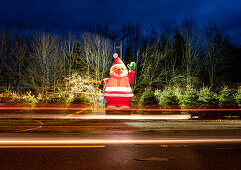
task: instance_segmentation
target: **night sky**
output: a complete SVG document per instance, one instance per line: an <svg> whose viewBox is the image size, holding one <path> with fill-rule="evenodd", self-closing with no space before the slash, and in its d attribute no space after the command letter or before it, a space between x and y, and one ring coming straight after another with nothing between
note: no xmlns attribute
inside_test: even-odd
<svg viewBox="0 0 241 170"><path fill-rule="evenodd" d="M199 25L204 25L214 20L218 26L224 27L228 34L230 34L232 42L241 46L241 0L0 0L0 25L16 25L24 22L25 27L32 31L38 30L53 31L67 31L80 32L88 28L97 24L106 24L113 28L118 28L122 24L139 22L145 26L155 25L160 26L165 23L174 21L179 22L183 19L189 17L193 17Z"/></svg>

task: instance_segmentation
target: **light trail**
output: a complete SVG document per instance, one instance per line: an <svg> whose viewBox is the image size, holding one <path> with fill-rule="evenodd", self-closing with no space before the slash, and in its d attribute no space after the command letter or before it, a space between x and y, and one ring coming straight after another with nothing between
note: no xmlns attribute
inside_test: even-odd
<svg viewBox="0 0 241 170"><path fill-rule="evenodd" d="M90 120L137 120L135 119L144 120L184 120L191 119L191 115L187 114L186 115L182 114L178 114L160 115L139 115L135 114L129 115L104 115L106 114L100 115L81 115L76 113L76 114L65 115L59 114L36 114L32 115L28 114L0 114L0 116L3 118L14 119L18 118L16 119L74 119L79 120L77 119ZM41 124L40 126L37 128L41 128Z"/></svg>
<svg viewBox="0 0 241 170"><path fill-rule="evenodd" d="M83 115L79 115L75 117L71 117L71 119L84 119L88 120L95 119L115 120L137 120L135 119L142 120L184 120L191 119L191 116L189 115L183 115L179 114L181 115L89 115L87 116Z"/></svg>
<svg viewBox="0 0 241 170"><path fill-rule="evenodd" d="M32 145L33 146L29 145L11 145L7 146L0 146L0 148L102 148L107 147L103 145L95 146L94 145L92 146L93 145L88 146L82 145L84 146L78 146L74 145L70 146L66 145L60 146L56 145L56 146L54 145L50 146L52 145L47 146L49 145L39 145L41 146L35 145L36 146Z"/></svg>
<svg viewBox="0 0 241 170"><path fill-rule="evenodd" d="M0 141L0 145L1 147L13 145L16 146L16 145L20 146L27 145L63 145L92 144L142 144L167 144L176 143L174 144L181 143L240 143L241 139L233 139L221 138L217 139L217 138L197 139L174 138L172 139L168 138L170 139L151 139L153 140L147 139L126 139L128 140L123 139L119 140L113 139L94 139L70 140L4 140Z"/></svg>
<svg viewBox="0 0 241 170"><path fill-rule="evenodd" d="M98 111L112 110L114 109L98 108L86 108L68 107L33 107L0 107L0 110L57 110L66 110L79 111L83 110ZM133 111L161 111L166 112L168 111L173 112L188 111L186 112L199 111L241 111L241 108L231 109L231 108L213 109L150 109L142 108L144 109L136 108L132 108L128 109L122 109L120 110Z"/></svg>

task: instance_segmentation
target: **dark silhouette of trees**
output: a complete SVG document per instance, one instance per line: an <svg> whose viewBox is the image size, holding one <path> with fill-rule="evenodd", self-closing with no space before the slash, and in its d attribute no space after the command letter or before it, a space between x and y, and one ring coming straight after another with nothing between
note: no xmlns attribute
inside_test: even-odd
<svg viewBox="0 0 241 170"><path fill-rule="evenodd" d="M136 78L133 87L138 88L198 88L203 85L211 87L213 89L241 81L241 49L230 42L224 30L220 29L215 23L211 23L202 29L192 18L182 20L182 24L171 22L161 26L153 26L148 27L139 23L122 25L119 29L112 29L107 25L97 25L89 30L88 32L84 32L77 36L71 33L64 35L42 32L33 34L29 34L23 29L13 29L10 27L2 27L0 30L0 85L4 88L12 87L20 91L22 87L45 91L50 87L57 90L59 84L63 84L65 78L74 73L82 75L89 75L93 79L100 81L109 74L109 69L113 61L112 55L115 51L115 47L122 45L118 52L122 54L123 61L127 64L132 61L137 62Z"/></svg>
<svg viewBox="0 0 241 170"><path fill-rule="evenodd" d="M205 64L208 75L208 78L210 82L210 88L214 88L218 86L226 85L226 83L231 81L233 70L234 59L233 48L228 39L224 36L224 31L220 30L216 24L215 23L211 23L206 27L205 32L206 43L205 52Z"/></svg>

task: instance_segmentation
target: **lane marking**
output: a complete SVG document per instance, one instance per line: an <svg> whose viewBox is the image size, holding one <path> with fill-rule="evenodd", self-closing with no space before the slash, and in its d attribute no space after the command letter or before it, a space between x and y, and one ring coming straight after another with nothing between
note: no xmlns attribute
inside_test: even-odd
<svg viewBox="0 0 241 170"><path fill-rule="evenodd" d="M163 158L157 157L149 157L151 158L146 158L136 159L134 160L141 161L168 161L169 159L168 158L164 158L163 156Z"/></svg>
<svg viewBox="0 0 241 170"><path fill-rule="evenodd" d="M24 145L12 145L7 146L0 146L0 148L102 148L107 147L103 145L95 146L46 146L48 145L37 146L31 145L33 146L29 145L29 146Z"/></svg>
<svg viewBox="0 0 241 170"><path fill-rule="evenodd" d="M37 120L35 121L38 121L42 126L43 123L41 121Z"/></svg>
<svg viewBox="0 0 241 170"><path fill-rule="evenodd" d="M34 130L42 128L42 124L43 124L41 121L37 120L35 120L41 124L37 127L33 128L32 128L21 130L13 131L16 132L24 132L32 130Z"/></svg>
<svg viewBox="0 0 241 170"><path fill-rule="evenodd" d="M86 110L89 110L87 109L88 108L84 109L72 114L67 115L69 116L67 116L63 118L69 118L74 115L79 114Z"/></svg>
<svg viewBox="0 0 241 170"><path fill-rule="evenodd" d="M171 147L187 147L187 145L160 145L160 147L164 148Z"/></svg>
<svg viewBox="0 0 241 170"><path fill-rule="evenodd" d="M32 128L21 130L13 131L16 132L24 132L32 130L35 130L41 128L42 126L40 124L40 126L33 128Z"/></svg>

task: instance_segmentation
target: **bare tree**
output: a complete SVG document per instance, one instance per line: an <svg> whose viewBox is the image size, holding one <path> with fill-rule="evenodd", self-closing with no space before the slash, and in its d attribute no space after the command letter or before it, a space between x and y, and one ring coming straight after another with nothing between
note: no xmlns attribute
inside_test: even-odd
<svg viewBox="0 0 241 170"><path fill-rule="evenodd" d="M148 47L143 53L140 60L137 64L139 67L138 69L140 70L137 79L137 83L136 87L141 87L156 88L162 86L163 82L163 77L165 73L163 71L162 63L165 57L167 56L168 52L168 47L167 44L163 50L158 40L156 43L152 44L152 46Z"/></svg>
<svg viewBox="0 0 241 170"><path fill-rule="evenodd" d="M79 54L78 50L79 50L78 44L78 40L69 32L67 36L62 40L63 42L64 49L65 53L65 58L66 70L66 74L70 76L74 70L75 71L78 70L78 60Z"/></svg>
<svg viewBox="0 0 241 170"><path fill-rule="evenodd" d="M186 83L187 87L191 86L192 85L196 85L199 83L199 79L197 74L198 72L198 63L200 55L201 47L200 42L201 44L201 34L198 28L196 23L192 20L194 19L185 19L183 22L181 31L181 35L183 36L185 41L183 49L182 60L182 64L183 72L186 78Z"/></svg>
<svg viewBox="0 0 241 170"><path fill-rule="evenodd" d="M205 56L205 64L207 68L208 76L210 80L210 87L213 88L225 82L226 79L231 76L230 72L231 68L232 58L231 46L230 45L224 34L224 31L219 28L218 27L215 23L211 22L205 29L205 38L206 38L205 42L205 47L206 51Z"/></svg>
<svg viewBox="0 0 241 170"><path fill-rule="evenodd" d="M2 31L0 33L0 76L1 82L0 84L6 86L7 84L7 86L11 85L11 81L9 73L9 67L11 67L11 58L10 60L12 53L12 41L10 29L9 27L4 27Z"/></svg>
<svg viewBox="0 0 241 170"><path fill-rule="evenodd" d="M137 56L138 54L139 56L138 52L141 52L141 46L142 42L141 41L143 28L141 24L139 23L138 23L134 25L129 24L127 25L123 25L121 28L121 33L123 38L126 35L128 35L126 39L123 44L124 44L123 47L125 57L123 57L123 59L126 63L127 62L135 61Z"/></svg>
<svg viewBox="0 0 241 170"><path fill-rule="evenodd" d="M30 51L27 37L26 38L24 30L22 26L17 27L17 31L13 39L11 60L11 66L9 69L11 76L10 76L13 80L14 85L18 90L19 91L23 90L23 88L25 85L24 77L24 73L27 71L26 68L28 64L28 60L29 54Z"/></svg>
<svg viewBox="0 0 241 170"><path fill-rule="evenodd" d="M36 35L34 35L31 41L31 46L32 50L30 55L29 66L25 76L28 78L28 83L34 87L41 87L43 88L42 92L46 92L48 88L52 86L55 90L57 87L58 83L61 83L61 79L62 81L64 77L65 59L65 55L63 45L59 43L59 37L42 32Z"/></svg>
<svg viewBox="0 0 241 170"><path fill-rule="evenodd" d="M107 75L104 75L108 72L111 60L112 60L112 45L111 41L99 35L94 35L89 33L85 33L82 35L81 48L81 60L83 64L82 65L86 68L85 72L90 75L93 76L96 81L101 81Z"/></svg>

